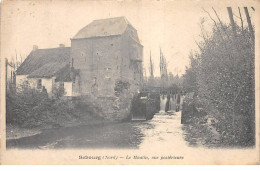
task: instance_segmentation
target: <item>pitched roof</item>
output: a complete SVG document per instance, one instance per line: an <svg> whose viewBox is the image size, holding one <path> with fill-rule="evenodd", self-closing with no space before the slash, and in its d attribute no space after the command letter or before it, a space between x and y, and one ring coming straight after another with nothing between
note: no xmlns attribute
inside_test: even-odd
<svg viewBox="0 0 260 171"><path fill-rule="evenodd" d="M116 35L120 35L124 33L128 25L131 25L125 17L118 17L116 18L112 18L95 20L80 30L73 38L74 39L88 38L95 37L103 37Z"/></svg>
<svg viewBox="0 0 260 171"><path fill-rule="evenodd" d="M74 72L73 74L74 70L70 67L69 66L67 67L66 67L60 70L56 75L56 81L61 82L69 82L73 80L74 79L73 75L74 77Z"/></svg>
<svg viewBox="0 0 260 171"><path fill-rule="evenodd" d="M67 63L63 63L55 62L53 63L48 63L44 65L38 69L34 71L30 74L29 73L28 78L50 78L54 76L67 68L69 68L69 64Z"/></svg>
<svg viewBox="0 0 260 171"><path fill-rule="evenodd" d="M45 65L46 65L45 67L49 66L47 65L45 64L56 63L56 62L60 64L62 63L66 63L69 64L70 60L70 48L68 47L58 47L60 48L44 49L39 49L31 52L28 56L16 71L17 75L28 75L39 69Z"/></svg>

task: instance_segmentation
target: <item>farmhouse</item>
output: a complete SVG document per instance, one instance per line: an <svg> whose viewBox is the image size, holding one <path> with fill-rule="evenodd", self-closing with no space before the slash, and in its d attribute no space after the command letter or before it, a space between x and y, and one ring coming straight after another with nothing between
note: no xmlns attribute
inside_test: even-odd
<svg viewBox="0 0 260 171"><path fill-rule="evenodd" d="M32 88L40 90L46 89L49 96L52 97L55 89L63 87L64 89L65 96L71 96L72 92L72 88L70 88L72 83L70 76L70 48L60 45L60 48L44 49L39 49L36 45L32 51L25 60L16 71L16 86L18 90L25 84L28 84Z"/></svg>
<svg viewBox="0 0 260 171"><path fill-rule="evenodd" d="M136 92L141 89L143 76L142 69L143 51L143 47L140 42L137 34L137 30L133 27L125 17L114 18L95 20L80 30L71 40L71 47L64 47L63 45L58 48L48 49L39 49L35 46L33 50L17 70L16 75L16 82L18 90L26 81L32 87L41 90L46 89L50 97L52 97L55 89L62 87L65 92L65 96L93 95L97 97L109 97L116 96L125 90L132 93Z"/></svg>

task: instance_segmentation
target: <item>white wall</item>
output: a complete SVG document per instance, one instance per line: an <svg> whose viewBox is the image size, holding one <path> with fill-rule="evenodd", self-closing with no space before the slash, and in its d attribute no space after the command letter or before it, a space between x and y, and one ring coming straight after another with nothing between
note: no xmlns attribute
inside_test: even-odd
<svg viewBox="0 0 260 171"><path fill-rule="evenodd" d="M72 82L64 82L64 89L65 93L64 96L72 96Z"/></svg>
<svg viewBox="0 0 260 171"><path fill-rule="evenodd" d="M37 81L40 79L42 80L42 86L45 86L46 89L48 94L51 98L52 94L52 92L55 79L55 77L52 78L27 78L27 75L17 75L16 78L16 86L18 90L20 89L22 84L24 84L25 81L28 81L30 87L36 89L37 89ZM43 88L39 89L42 90L42 89Z"/></svg>
<svg viewBox="0 0 260 171"><path fill-rule="evenodd" d="M56 86L58 89L58 83L55 83L55 77L50 78L27 78L27 75L17 75L16 79L17 85L16 83L17 89L21 88L21 85L26 81L28 81L30 87L36 89L38 89L37 86L37 81L40 79L42 80L42 88L43 86L44 86L48 93L49 97L52 97L53 93L53 88ZM71 82L64 82L64 88L65 92L64 96L73 96L73 90L72 92L73 83ZM40 90L43 90L41 89L43 88L39 89Z"/></svg>
<svg viewBox="0 0 260 171"><path fill-rule="evenodd" d="M27 79L28 82L27 75L16 75L16 90L17 88L18 92L21 87L21 84L22 86Z"/></svg>

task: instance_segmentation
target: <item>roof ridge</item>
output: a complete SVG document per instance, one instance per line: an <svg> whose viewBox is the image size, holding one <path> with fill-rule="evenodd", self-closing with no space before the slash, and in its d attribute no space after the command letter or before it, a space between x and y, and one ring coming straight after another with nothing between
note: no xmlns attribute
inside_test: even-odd
<svg viewBox="0 0 260 171"><path fill-rule="evenodd" d="M105 37L117 35L122 35L126 30L128 26L132 26L130 27L134 28L130 22L129 22L125 16L121 16L119 17L109 18L93 20L93 21L78 31L77 34L71 39L83 39L97 37Z"/></svg>
<svg viewBox="0 0 260 171"><path fill-rule="evenodd" d="M52 63L56 62L61 63L63 62L68 63L70 62L70 47L65 47L67 48L62 47L58 47L56 48L38 49L34 51L32 51L18 68L16 71L16 74L19 75L27 75L38 69L44 65L48 63Z"/></svg>
<svg viewBox="0 0 260 171"><path fill-rule="evenodd" d="M54 48L50 48L40 49L38 49L34 51L41 50L46 50L59 49L70 48L72 47L58 47Z"/></svg>
<svg viewBox="0 0 260 171"><path fill-rule="evenodd" d="M108 18L96 19L92 21L95 21L105 20L116 19L122 18L126 19L126 17L125 16L122 16L118 17L114 17Z"/></svg>

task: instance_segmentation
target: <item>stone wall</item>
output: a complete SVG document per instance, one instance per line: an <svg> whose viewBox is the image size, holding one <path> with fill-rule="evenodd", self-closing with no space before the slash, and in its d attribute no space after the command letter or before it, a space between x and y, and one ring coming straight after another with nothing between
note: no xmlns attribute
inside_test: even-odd
<svg viewBox="0 0 260 171"><path fill-rule="evenodd" d="M71 56L74 60L74 68L80 70L79 74L80 74L79 78L80 92L81 95L93 94L105 96L107 95L109 96L114 90L115 80L119 77L120 63L121 54L120 53L120 48L121 36L113 36L111 37L100 38L78 39L73 39L71 43Z"/></svg>
<svg viewBox="0 0 260 171"><path fill-rule="evenodd" d="M73 67L77 70L79 70L79 74L78 78L73 85L73 93L83 96L87 95L101 108L103 117L109 120L124 120L130 116L131 103L134 96L141 89L142 75L143 46L138 43L138 38L136 30L129 26L124 34L116 36L99 37L83 39L71 39L71 58L73 58ZM119 92L116 89L119 82L129 85Z"/></svg>
<svg viewBox="0 0 260 171"><path fill-rule="evenodd" d="M81 95L93 94L97 96L108 96L114 95L114 89L116 81L121 80L125 82L129 82L131 85L130 89L135 92L140 90L142 79L142 64L141 60L143 59L142 45L132 38L138 39L136 31L133 28L129 27L123 35L103 37L90 38L84 39L72 39L71 44L71 56L73 59L73 66L75 69L79 69L80 73L79 80L79 89Z"/></svg>

